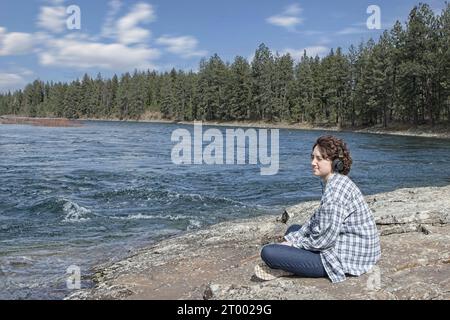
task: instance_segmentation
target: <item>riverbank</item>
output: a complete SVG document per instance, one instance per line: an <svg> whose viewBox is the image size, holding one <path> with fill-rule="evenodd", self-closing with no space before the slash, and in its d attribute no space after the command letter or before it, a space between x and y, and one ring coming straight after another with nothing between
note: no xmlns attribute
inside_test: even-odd
<svg viewBox="0 0 450 320"><path fill-rule="evenodd" d="M65 118L37 118L27 117L5 116L0 116L0 125L2 124L6 125L10 124L17 125L31 125L35 126L56 127L81 127L82 125L81 121L72 120Z"/></svg>
<svg viewBox="0 0 450 320"><path fill-rule="evenodd" d="M270 123L259 121L201 121L204 126L215 126L253 128L305 130L330 131L335 132L351 132L390 135L412 136L447 139L450 139L450 126L441 124L433 127L428 125L412 126L399 124L391 125L386 128L380 125L369 127L357 127L353 128L349 127L340 128L333 125L314 125L306 123L288 123L282 122L274 123ZM83 121L110 121L156 123L163 123L193 125L195 121L178 121L162 119L158 116L153 115L139 120L126 120L99 118L101 119L87 118L74 120L55 118L35 118L4 116L0 116L0 124L26 124L46 126L81 126Z"/></svg>
<svg viewBox="0 0 450 320"><path fill-rule="evenodd" d="M282 122L274 123L270 123L259 121L202 121L202 125L209 126L236 127L251 128L281 129L302 130L330 131L335 132L351 132L388 135L412 136L445 139L450 139L450 126L443 125L439 125L432 127L428 125L423 125L414 127L400 124L392 125L385 128L381 125L369 127L354 127L356 128L346 127L342 128L332 125L315 125L307 123L288 123ZM167 123L176 124L193 125L195 121L175 121L156 118L154 119L128 120L110 119L84 119L84 121L93 121L97 120L106 121L132 121L154 123Z"/></svg>
<svg viewBox="0 0 450 320"><path fill-rule="evenodd" d="M285 231L290 224L304 222L318 205L318 201L306 202L287 208L283 215L271 215L222 223L200 230L164 240L141 250L129 257L111 265L97 267L94 274L95 288L76 291L66 299L354 299L450 299L450 196L450 185L442 187L409 188L369 196L365 198L373 211L381 238L382 258L373 271L360 277L350 277L342 283L332 284L328 279L312 279L288 277L260 283L252 275L262 245L281 240Z"/></svg>
<svg viewBox="0 0 450 320"><path fill-rule="evenodd" d="M439 126L432 127L428 125L423 125L414 127L403 125L393 125L386 128L380 125L369 127L357 127L353 128L347 127L341 128L337 126L321 125L314 125L306 123L297 123L293 124L285 123L245 122L219 122L205 121L203 125L220 126L266 128L281 129L304 130L331 131L336 132L349 132L364 133L389 135L412 136L436 138L450 139L450 126L439 125ZM195 122L188 122L182 121L174 123L187 124L192 124Z"/></svg>

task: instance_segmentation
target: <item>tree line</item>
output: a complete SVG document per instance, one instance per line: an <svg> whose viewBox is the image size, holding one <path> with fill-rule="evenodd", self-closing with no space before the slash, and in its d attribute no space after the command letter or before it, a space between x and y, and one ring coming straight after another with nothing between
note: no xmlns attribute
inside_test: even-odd
<svg viewBox="0 0 450 320"><path fill-rule="evenodd" d="M42 117L140 119L152 114L160 114L163 118L174 120L247 121L329 123L341 126L367 126L379 124L386 126L390 123L431 124L450 122L450 6L447 2L441 13L437 14L426 4L420 4L412 9L405 24L398 22L389 30L384 31L377 42L371 39L356 46L351 46L345 54L340 47L323 57L309 57L305 52L297 64L290 54L273 53L264 43L258 47L251 62L238 55L232 63L225 62L216 54L209 58L200 60L199 72L187 72L173 69L169 72L137 71L106 79L99 74L95 79L86 74L83 78L68 83L35 81L21 90L0 95L0 114Z"/></svg>

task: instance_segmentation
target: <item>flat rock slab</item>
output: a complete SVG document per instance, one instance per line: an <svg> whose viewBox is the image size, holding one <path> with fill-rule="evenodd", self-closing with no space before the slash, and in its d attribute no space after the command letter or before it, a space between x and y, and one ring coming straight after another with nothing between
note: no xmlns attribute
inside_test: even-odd
<svg viewBox="0 0 450 320"><path fill-rule="evenodd" d="M226 222L159 242L123 260L108 266L99 266L94 274L95 288L79 290L66 299L450 299L450 186L405 189L365 197L374 213L381 236L382 258L372 271L359 277L349 277L343 283L333 284L327 279L311 279L295 277L286 277L266 282L260 282L253 275L253 267L259 260L259 253L262 245L280 240L288 226L293 223L303 223L319 205L318 201L306 202L287 208L283 216L265 216L243 220Z"/></svg>

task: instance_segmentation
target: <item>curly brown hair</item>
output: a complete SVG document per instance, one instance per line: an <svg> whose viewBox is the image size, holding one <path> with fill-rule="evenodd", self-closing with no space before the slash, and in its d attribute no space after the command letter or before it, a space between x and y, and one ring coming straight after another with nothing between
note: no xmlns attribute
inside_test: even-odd
<svg viewBox="0 0 450 320"><path fill-rule="evenodd" d="M341 174L346 175L350 172L351 166L353 161L350 155L350 152L346 144L343 140L330 135L326 136L322 136L318 138L312 149L314 149L317 145L321 154L323 158L333 161L340 158L344 165ZM342 151L342 158L338 157L340 152L339 149L343 150Z"/></svg>

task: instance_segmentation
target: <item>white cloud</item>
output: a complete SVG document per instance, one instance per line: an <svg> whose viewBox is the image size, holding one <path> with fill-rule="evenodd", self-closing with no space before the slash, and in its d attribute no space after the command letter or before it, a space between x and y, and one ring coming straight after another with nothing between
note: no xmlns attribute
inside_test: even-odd
<svg viewBox="0 0 450 320"><path fill-rule="evenodd" d="M65 30L66 26L66 8L62 6L54 6L50 7L48 6L40 7L40 11L37 22L37 26L53 33L61 33ZM54 4L61 4L57 0Z"/></svg>
<svg viewBox="0 0 450 320"><path fill-rule="evenodd" d="M317 55L320 57L324 56L330 52L330 48L323 46L318 45L320 46L312 46L300 49L297 49L287 48L281 51L282 55L283 54L289 53L294 60L300 61L301 58L304 54L305 49L306 51L307 56L314 57Z"/></svg>
<svg viewBox="0 0 450 320"><path fill-rule="evenodd" d="M50 40L47 45L48 49L40 53L40 63L45 66L57 66L78 68L82 69L87 68L97 68L120 71L127 71L135 69L152 69L155 67L151 61L161 56L159 50L142 46L136 47L129 47L119 43L109 44L90 42L67 38Z"/></svg>
<svg viewBox="0 0 450 320"><path fill-rule="evenodd" d="M6 35L6 29L2 27L0 27L0 49L1 51L3 41Z"/></svg>
<svg viewBox="0 0 450 320"><path fill-rule="evenodd" d="M297 15L301 13L302 12L302 8L297 4L293 4L287 7L286 8L284 12L287 15Z"/></svg>
<svg viewBox="0 0 450 320"><path fill-rule="evenodd" d="M279 26L289 28L287 27L292 27L296 25L301 23L302 21L301 19L297 17L288 16L284 16L276 15L278 16L273 16L268 18L267 21L272 24Z"/></svg>
<svg viewBox="0 0 450 320"><path fill-rule="evenodd" d="M147 41L151 34L149 30L138 27L138 24L151 22L155 20L156 16L152 5L145 3L137 3L131 10L127 15L119 19L117 23L117 36L120 43L128 45L129 44L141 43Z"/></svg>
<svg viewBox="0 0 450 320"><path fill-rule="evenodd" d="M116 19L116 17L120 10L123 4L121 0L111 0L109 3L109 10L106 17L105 21L102 27L102 30L101 35L104 37L110 38L114 36L115 36L116 30L114 23Z"/></svg>
<svg viewBox="0 0 450 320"><path fill-rule="evenodd" d="M38 51L39 63L44 66L65 67L79 69L86 69L93 68L117 71L127 71L135 69L151 69L156 68L153 61L160 57L160 50L149 47L146 43L150 36L150 31L139 27L138 24L154 21L156 17L152 6L145 3L139 3L133 6L126 15L117 20L116 17L122 5L122 0L112 0L109 4L110 8L103 26L101 36L113 39L114 43L104 43L100 40L100 36L93 36L79 32L69 33L65 36L52 36L48 33L41 33L39 37L43 40ZM51 24L55 30L61 31L65 26L65 19L59 19L65 16L65 11L58 7L45 7L41 9L40 26L48 29ZM53 4L59 4L58 0Z"/></svg>
<svg viewBox="0 0 450 320"><path fill-rule="evenodd" d="M348 27L346 27L334 33L337 35L347 35L364 34L378 31L379 30L369 29L367 26L367 22L355 22L357 23L353 23ZM393 20L389 21L383 22L381 24L381 29L388 29L392 28L395 24L397 20Z"/></svg>
<svg viewBox="0 0 450 320"><path fill-rule="evenodd" d="M182 36L176 37L165 35L159 37L156 41L161 48L150 46L149 41L152 32L141 25L154 21L156 16L153 6L143 2L135 4L125 15L118 17L119 12L124 6L123 0L110 0L109 9L100 35L93 36L89 34L77 32L70 32L65 35L60 34L65 30L66 14L64 6L64 0L40 0L48 4L41 7L36 22L40 29L33 34L17 33L7 33L5 28L0 28L0 56L33 52L37 55L40 66L51 67L71 68L76 70L93 69L118 71L129 71L135 69L159 69L155 62L160 58L162 49L185 58L204 56L208 51L198 49L198 40L192 36ZM11 83L21 85L28 76L23 73L8 70L2 73L4 84L8 78ZM293 7L290 12L295 12L297 8ZM108 42L101 38L108 38Z"/></svg>
<svg viewBox="0 0 450 320"><path fill-rule="evenodd" d="M35 74L29 70L20 68L15 72L0 72L0 93L17 90L22 88L29 82L29 78Z"/></svg>
<svg viewBox="0 0 450 320"><path fill-rule="evenodd" d="M307 55L314 57L317 55L320 57L322 57L329 53L330 52L330 48L323 46L309 46L311 47L306 47L301 51L306 50Z"/></svg>
<svg viewBox="0 0 450 320"><path fill-rule="evenodd" d="M205 56L208 52L204 50L197 50L198 40L194 37L190 36L172 37L165 35L157 39L158 44L166 46L166 50L174 54L179 55L184 58L188 58L198 56Z"/></svg>
<svg viewBox="0 0 450 320"><path fill-rule="evenodd" d="M368 29L352 27L349 27L345 28L336 32L337 35L347 35L356 34L360 34L368 32Z"/></svg>
<svg viewBox="0 0 450 320"><path fill-rule="evenodd" d="M55 5L60 5L64 3L66 1L64 0L47 0L45 1L51 4L57 6Z"/></svg>
<svg viewBox="0 0 450 320"><path fill-rule="evenodd" d="M301 24L304 19L299 16L303 9L297 4L292 4L284 9L283 13L272 16L266 19L267 22L274 25L286 28L290 31L294 31L295 26Z"/></svg>
<svg viewBox="0 0 450 320"><path fill-rule="evenodd" d="M5 28L0 27L0 56L14 55L18 55L30 53L33 49L34 40L32 34L15 32L7 33Z"/></svg>

